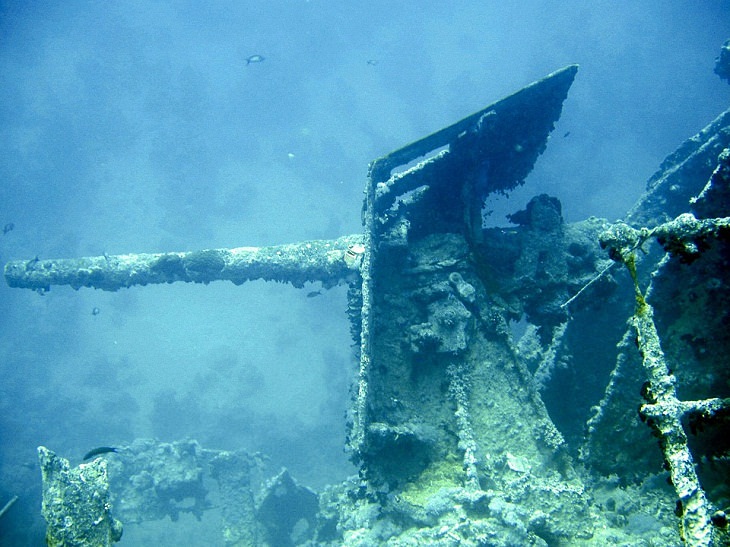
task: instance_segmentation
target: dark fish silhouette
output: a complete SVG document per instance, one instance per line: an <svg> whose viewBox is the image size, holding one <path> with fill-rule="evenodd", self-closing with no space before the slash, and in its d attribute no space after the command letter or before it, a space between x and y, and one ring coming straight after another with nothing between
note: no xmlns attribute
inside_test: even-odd
<svg viewBox="0 0 730 547"><path fill-rule="evenodd" d="M266 58L261 55L258 54L252 55L245 59L246 63L246 65L248 65L252 63L259 63L264 61L265 59Z"/></svg>
<svg viewBox="0 0 730 547"><path fill-rule="evenodd" d="M10 223L5 224L3 228L3 235L5 235L14 229L15 227L14 223L10 222Z"/></svg>
<svg viewBox="0 0 730 547"><path fill-rule="evenodd" d="M320 290L315 290L317 291L312 291L307 293L306 296L308 298L312 298L318 296L322 294L322 291Z"/></svg>
<svg viewBox="0 0 730 547"><path fill-rule="evenodd" d="M114 447L102 446L91 450L84 455L83 460L85 461L93 457L103 454L112 452L117 453L118 449Z"/></svg>

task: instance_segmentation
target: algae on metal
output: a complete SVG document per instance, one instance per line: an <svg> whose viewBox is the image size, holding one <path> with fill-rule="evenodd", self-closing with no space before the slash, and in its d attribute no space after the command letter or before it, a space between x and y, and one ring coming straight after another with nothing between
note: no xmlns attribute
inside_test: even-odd
<svg viewBox="0 0 730 547"><path fill-rule="evenodd" d="M654 237L673 258L686 264L693 263L718 240L720 246L730 232L730 217L698 219L691 213L685 213L652 229L634 229L623 223L616 224L601 235L601 245L607 248L613 259L626 265L632 277L637 307L630 323L636 337L635 341L640 353L647 380L642 387L641 393L644 401L639 410L640 418L645 421L659 441L665 464L678 497L675 511L680 520L680 534L688 545L709 546L728 542L726 514L722 509L716 510L708 500L695 469L695 463L682 420L688 420L693 431L703 422L711 422L717 419L725 420L730 413L730 399L717 397L694 401L680 400L678 396L678 382L666 359L654 319L654 309L640 288L636 267L636 252L649 238ZM705 188L695 202L702 201L714 186L716 192L727 193L730 149L726 149L720 156L719 164ZM660 270L671 261L665 258L660 265Z"/></svg>
<svg viewBox="0 0 730 547"><path fill-rule="evenodd" d="M67 547L92 545L100 547L109 546L121 539L122 533L122 524L112 516L112 507L106 461L102 458L98 458L88 463L72 468L67 460L58 456L53 452L42 446L38 450L42 478L43 490L42 513L47 523L46 541L49 546Z"/></svg>
<svg viewBox="0 0 730 547"><path fill-rule="evenodd" d="M720 154L715 170L711 164L698 173L693 170L683 171L682 185L691 188L697 197L687 202L685 211L692 210L692 216L683 213L669 223L654 222L655 229L633 228L621 223L622 236L614 241L630 239L633 246L643 241L636 258L640 285L647 286L651 280L651 292L647 298L654 308L658 333L674 375L678 380L677 390L683 400L699 400L715 397L726 398L730 396L727 386L730 378L725 357L730 349L730 338L727 327L730 298L726 266L730 252L726 230L718 230L727 224L727 215L730 210L730 147ZM646 380L634 342L635 334L627 330L621 343L615 365L603 397L588 422L588 436L583 448L583 460L594 470L606 475L620 473L625 483L634 482L662 465L661 452L657 450L648 429L640 423L636 408L642 401L638 391ZM713 502L724 508L729 500L722 492L722 465L718 459L728 447L717 419L703 434L698 427L692 427L691 443L699 473L704 476ZM652 191L661 194L641 201L646 204L661 202L668 188L660 186ZM649 236L659 236L664 247L676 256L664 259L663 249ZM626 309L625 318L633 313Z"/></svg>
<svg viewBox="0 0 730 547"><path fill-rule="evenodd" d="M611 256L625 264L630 271L634 283L636 299L636 311L631 320L631 324L636 333L636 343L642 356L644 369L649 379L643 389L644 403L640 409L640 415L657 435L672 482L679 498L676 508L677 515L680 519L680 532L684 541L693 546L709 546L714 544L715 529L710 517L713 511L698 480L688 442L681 420L687 414L699 412L712 414L726 412L730 409L723 400L706 401L702 404L678 400L676 392L676 381L666 361L655 325L653 309L639 287L633 256L642 241L642 232L632 231L625 225L615 227L604 236L603 242L610 242ZM686 219L673 221L651 232L671 235L680 242L707 236L707 226L712 224L728 226L726 218L715 221L706 221L699 226ZM687 229L687 225L695 226L695 230Z"/></svg>

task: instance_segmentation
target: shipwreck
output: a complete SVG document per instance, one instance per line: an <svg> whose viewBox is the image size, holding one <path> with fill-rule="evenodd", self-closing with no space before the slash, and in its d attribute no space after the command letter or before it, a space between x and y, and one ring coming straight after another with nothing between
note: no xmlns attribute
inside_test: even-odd
<svg viewBox="0 0 730 547"><path fill-rule="evenodd" d="M730 449L730 276L730 111L725 112L666 159L633 209L617 224L594 218L566 224L558 197L539 194L512 215L509 228L484 228L484 200L496 193L506 194L524 182L545 147L579 67L567 66L452 125L370 163L362 212L363 232L328 241L310 241L274 246L9 262L4 269L8 285L42 292L61 284L110 290L153 283L273 280L301 287L308 281L348 285L348 315L359 364L347 423L349 452L360 474L315 494L284 471L267 481L257 479L260 463L248 453L210 450L190 440L166 445L137 440L122 448L127 457L95 462L78 474L48 449L40 448L49 544L69 544L93 530L102 545L120 538L122 524L187 511L207 511L203 475L215 478L225 503L221 535L226 545L674 545L728 545ZM727 77L730 45L726 44L716 72ZM86 503L97 503L71 526L62 525ZM155 477L154 458L167 457L166 477ZM173 501L182 495L196 502L181 509ZM74 503L59 493L79 485ZM629 500L643 498L640 508Z"/></svg>

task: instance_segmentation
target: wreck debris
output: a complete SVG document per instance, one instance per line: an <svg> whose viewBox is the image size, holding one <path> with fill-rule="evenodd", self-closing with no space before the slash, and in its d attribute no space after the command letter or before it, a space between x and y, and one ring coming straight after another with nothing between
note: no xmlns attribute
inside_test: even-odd
<svg viewBox="0 0 730 547"><path fill-rule="evenodd" d="M361 354L348 445L362 474L320 502L320 522L314 532L330 544L369 545L388 541L470 545L558 544L597 537L607 527L572 466L562 434L551 421L539 392L553 373L569 329L566 300L601 268L595 236L606 224L598 219L564 225L558 199L542 194L511 218L518 228L506 230L482 229L482 209L486 195L507 191L522 183L544 146L577 70L575 66L563 69L466 119L370 164L363 215L365 234L336 240L275 247L90 258L77 262L33 260L6 266L8 283L42 291L57 283L114 290L134 284L230 280L237 284L257 278L289 282L298 287L317 279L327 287L346 280L350 284L348 312ZM209 507L202 478L208 459L219 480L242 486L241 511L223 511L226 543L254 543L266 535L290 542L293 536L308 541L312 525L308 518L305 531L284 521L258 525L277 511L254 506L250 484L254 464L245 458L177 444L156 454L141 446L132 476L134 486L150 497L158 484L166 485L159 514L189 511L198 516ZM509 323L524 318L538 325L535 336L551 342L534 376L512 345ZM716 227L686 216L680 224L696 236L666 240L672 249L689 257ZM705 404L680 402L679 411L700 425L705 418L726 404L718 398ZM183 473L176 478L165 475L164 470L144 468L145 460L162 459ZM592 295L606 295L616 284L603 276L589 283ZM637 247L652 234L628 226L623 232ZM267 500L289 486L288 474L273 481Z"/></svg>
<svg viewBox="0 0 730 547"><path fill-rule="evenodd" d="M480 489L477 451L478 447L475 439L469 412L469 388L467 384L471 375L460 369L458 365L448 365L447 372L449 379L449 393L452 398L456 408L454 413L458 429L458 447L463 451L463 467L466 475L465 486L467 490L476 491Z"/></svg>
<svg viewBox="0 0 730 547"><path fill-rule="evenodd" d="M701 190L710 177L720 154L725 149L730 147L730 110L726 110L700 131L686 141L663 161L659 169L648 181L645 194L641 197L627 214L624 220L629 224L636 227L660 224L674 218L687 211L687 205Z"/></svg>
<svg viewBox="0 0 730 547"><path fill-rule="evenodd" d="M109 546L121 539L122 533L122 524L112 516L110 493L106 460L97 459L87 464L82 464L75 468L71 468L68 460L62 458L41 445L38 450L43 486L42 514L48 524L46 536L46 541L49 546Z"/></svg>
<svg viewBox="0 0 730 547"><path fill-rule="evenodd" d="M282 469L277 475L268 481L264 488L260 502L257 508L257 519L265 531L266 540L267 544L285 547L292 547L303 543L312 536L319 507L318 495L310 489L300 485L290 474L287 469Z"/></svg>
<svg viewBox="0 0 730 547"><path fill-rule="evenodd" d="M261 463L257 458L243 451L219 451L209 459L211 476L217 481L222 506L221 510L223 523L222 534L225 545L259 545L261 541L261 533L260 526L257 520L254 499L254 492L257 486L257 476L260 472Z"/></svg>
<svg viewBox="0 0 730 547"><path fill-rule="evenodd" d="M675 511L680 520L680 533L689 546L714 546L716 531L711 517L713 510L699 481L682 422L682 418L697 416L708 418L720 414L727 414L730 410L730 399L710 399L699 401L680 401L677 396L676 380L667 364L655 323L653 309L640 289L636 269L636 251L650 237L656 237L665 250L691 263L703 250L702 242L711 236L717 237L720 231L730 228L730 218L697 220L692 214L686 213L651 230L644 228L638 230L620 222L601 235L601 246L608 248L610 256L627 267L634 282L636 309L630 323L636 334L636 341L648 379L641 392L645 402L640 408L640 416L657 436L672 483L679 497Z"/></svg>
<svg viewBox="0 0 730 547"><path fill-rule="evenodd" d="M143 439L139 439L130 445L123 447L124 456L108 462L110 481L116 498L115 509L119 517L126 523L136 523L168 517L175 522L182 513L189 513L200 519L203 513L209 506L208 491L204 484L203 478L209 454L195 441L189 440L170 443L162 443Z"/></svg>
<svg viewBox="0 0 730 547"><path fill-rule="evenodd" d="M539 350L539 360L533 374L536 386L539 391L543 391L555 371L556 367L565 366L559 359L558 354L561 348L568 323L567 319L566 321L558 325L553 331L550 343L544 350Z"/></svg>
<svg viewBox="0 0 730 547"><path fill-rule="evenodd" d="M499 294L516 320L524 313L527 320L546 331L552 330L567 320L569 312L581 307L568 307L581 294L590 288L592 298L602 298L612 293L612 283L595 272L608 270L613 262L606 259L597 243L598 234L609 226L605 220L594 218L574 223L564 223L560 212L561 206L557 198L543 194L532 198L525 209L509 216L519 227L511 229L491 228L483 230L483 240L479 245L480 255L494 282L498 284ZM580 304L584 307L591 300L587 299ZM497 256L499 260L490 259Z"/></svg>
<svg viewBox="0 0 730 547"><path fill-rule="evenodd" d="M730 40L727 40L723 45L721 49L720 54L716 60L714 71L720 78L727 81L730 83Z"/></svg>
<svg viewBox="0 0 730 547"><path fill-rule="evenodd" d="M690 203L695 214L702 218L712 217L717 210L726 210L730 205L730 148L725 148L718 157L718 163L716 167L705 186L699 194L691 199Z"/></svg>
<svg viewBox="0 0 730 547"><path fill-rule="evenodd" d="M243 247L231 249L212 249L190 252L175 252L148 254L107 255L74 259L58 259L8 262L5 267L5 279L11 287L35 289L42 292L49 290L52 285L69 285L75 289L90 287L111 291L136 285L182 282L208 283L219 280L228 280L237 285L256 279L270 280L288 283L299 288L307 282L319 281L328 288L351 279L358 264L348 256L361 254L362 235L351 235L332 240L318 240L268 247Z"/></svg>
<svg viewBox="0 0 730 547"><path fill-rule="evenodd" d="M126 524L138 524L167 518L176 522L183 514L191 514L198 520L202 519L205 512L213 508L211 497L217 494L217 505L222 517L221 537L224 545L260 545L265 534L257 517L254 495L260 485L263 466L260 456L243 450L233 451L205 449L197 441L188 439L169 443L146 439L139 439L119 449L124 456L106 462L115 512Z"/></svg>
<svg viewBox="0 0 730 547"><path fill-rule="evenodd" d="M601 234L600 241L602 247L607 248L612 259L625 263L634 260L634 253L648 240L654 236L665 251L677 256L685 263L689 263L698 257L706 247L708 237L717 237L722 230L730 229L730 217L698 220L692 213L684 213L673 220L660 225L652 229L645 228L635 229L622 222L616 223L605 232Z"/></svg>
<svg viewBox="0 0 730 547"><path fill-rule="evenodd" d="M0 510L0 517L1 517L7 513L7 512L18 499L18 495L14 495Z"/></svg>
<svg viewBox="0 0 730 547"><path fill-rule="evenodd" d="M209 487L217 483L217 505L222 517L222 540L224 545L298 545L314 537L319 503L317 493L298 484L285 468L264 484L257 501L254 496L262 482L263 463L260 455L239 451L211 450L190 439L168 443L147 439L138 439L129 445L119 448L120 457L110 461L99 458L70 470L68 462L44 448L40 449L44 474L44 515L49 523L49 545L108 545L100 534L105 531L102 519L111 519L110 506L128 524L138 524L166 518L176 522L182 513L190 513L199 520L214 506L209 499ZM112 518L112 530L121 537L121 524ZM87 502L81 498L86 495L91 496ZM92 536L89 526L94 528Z"/></svg>
<svg viewBox="0 0 730 547"><path fill-rule="evenodd" d="M642 355L644 367L649 377L649 387L645 396L647 403L641 406L640 412L642 416L659 437L661 448L668 466L672 482L679 497L677 508L677 515L680 519L680 534L692 546L712 545L713 529L710 520L711 511L694 469L693 460L687 444L687 438L681 423L683 405L677 399L673 378L665 361L653 319L653 309L645 300L641 293L637 290L637 310L631 324L636 331L639 348Z"/></svg>
<svg viewBox="0 0 730 547"><path fill-rule="evenodd" d="M638 256L637 273L642 287L652 282L652 304L659 319L659 332L683 391L682 397L691 400L714 396L719 386L728 384L727 364L720 358L730 350L730 337L726 335L730 295L726 272L728 245L721 240L699 234L699 238L676 242L675 246L684 262L695 260L689 267L679 260L662 261L664 254L659 246L647 240ZM726 217L730 212L730 112L725 112L669 155L657 172L651 177L647 192L637 203L626 218L626 223L637 229L661 225L691 210L695 218L701 220ZM619 352L607 366L605 374L608 379L598 404L594 403L588 423L588 436L581 449L583 460L595 471L608 476L618 473L628 482L639 482L662 464L659 453L648 449L654 443L646 427L639 422L635 407L640 403L639 390L645 379L633 342L633 333L622 331L606 342L612 345L620 340ZM623 299L603 299L602 304L587 321L619 327L616 317L632 315L630 292ZM572 321L568 328L569 335L582 326L582 322ZM711 459L719 448L707 446L705 452ZM625 273L614 267L612 277ZM621 291L631 288L629 283L623 283ZM672 243L672 235L668 234L665 242ZM700 255L691 251L704 248ZM712 248L704 249L709 241Z"/></svg>

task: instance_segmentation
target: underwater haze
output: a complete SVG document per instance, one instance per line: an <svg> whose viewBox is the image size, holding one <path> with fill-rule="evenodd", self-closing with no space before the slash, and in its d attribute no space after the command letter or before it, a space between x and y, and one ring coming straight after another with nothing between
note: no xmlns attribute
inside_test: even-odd
<svg viewBox="0 0 730 547"><path fill-rule="evenodd" d="M633 205L663 158L728 107L729 87L713 73L714 60L730 32L730 1L582 1L458 2L292 0L286 1L0 1L0 226L0 261L273 245L359 233L367 163L458 120L568 64L581 65L552 138L524 185L496 204L488 223L508 226L505 214L521 210L532 196L543 192L559 198L567 222L594 216L617 220ZM45 525L40 515L41 486L36 449L41 444L77 464L89 449L147 438L169 441L191 438L212 449L260 451L268 457L270 472L285 466L301 482L318 490L357 472L344 451L351 383L357 369L346 313L346 288L303 288L259 281L237 286L225 282L137 287L114 292L56 287L46 294L0 287L0 507L15 494L19 500L0 520L0 545L42 545ZM120 544L181 545L174 527L147 527L144 537L128 529ZM194 520L186 524L189 544L210 544Z"/></svg>

